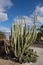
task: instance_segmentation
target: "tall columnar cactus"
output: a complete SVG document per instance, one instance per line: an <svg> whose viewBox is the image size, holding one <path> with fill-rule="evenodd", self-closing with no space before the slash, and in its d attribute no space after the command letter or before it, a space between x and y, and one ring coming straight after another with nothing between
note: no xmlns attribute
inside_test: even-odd
<svg viewBox="0 0 43 65"><path fill-rule="evenodd" d="M26 21L25 18L22 20L21 18L19 23L18 23L18 17L16 18L16 21L12 24L12 27L11 27L11 38L12 38L12 42L11 42L12 49L16 58L17 57L19 59L19 61L22 61L24 57L25 59L27 58L28 54L29 47L35 40L37 35L36 22L37 21L36 18L38 16L34 15L34 24L33 24L33 27L31 29L29 29L29 26L26 24ZM22 22L24 20L24 24ZM22 29L23 29L23 32ZM23 26L23 25L25 25ZM25 55L25 54L27 54ZM26 58L25 58L26 57Z"/></svg>

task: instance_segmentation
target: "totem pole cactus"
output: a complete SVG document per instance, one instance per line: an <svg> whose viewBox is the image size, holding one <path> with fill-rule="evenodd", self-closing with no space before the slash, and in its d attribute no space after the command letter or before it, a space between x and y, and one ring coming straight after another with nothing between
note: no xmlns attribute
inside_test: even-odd
<svg viewBox="0 0 43 65"><path fill-rule="evenodd" d="M22 20L23 19L19 19L21 20L19 24L18 21L18 17L16 18L16 22L13 23L11 29L11 38L12 40L11 45L13 52L15 56L19 61L20 63L24 58L24 60L28 59L29 55L29 50L28 52L30 45L35 41L37 34L36 23L37 19L36 21L37 16L35 14L34 17L34 23L32 28L30 30L29 27L26 23L26 22L25 18ZM24 20L24 24L23 24L22 23L23 20ZM22 25L23 25L24 25L23 28ZM22 27L23 29L23 30L22 32Z"/></svg>

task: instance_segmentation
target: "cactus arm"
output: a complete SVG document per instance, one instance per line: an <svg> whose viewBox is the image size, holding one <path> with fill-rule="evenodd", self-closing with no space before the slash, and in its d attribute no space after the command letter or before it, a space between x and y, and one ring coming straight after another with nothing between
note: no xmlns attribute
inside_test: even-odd
<svg viewBox="0 0 43 65"><path fill-rule="evenodd" d="M36 17L34 17L34 24L31 30L29 29L27 30L28 27L26 25L26 20L24 18L24 24L23 31L23 35L22 32L22 23L21 25L22 21L22 18L21 21L20 26L17 22L17 18L16 21L16 23L15 28L12 24L12 32L11 30L12 34L12 41L13 41L12 44L13 51L15 56L19 58L19 61L21 61L24 53L25 52L28 50L30 45L35 41L37 35L36 31L37 33L36 24ZM13 39L14 39L15 40L13 40Z"/></svg>
<svg viewBox="0 0 43 65"><path fill-rule="evenodd" d="M29 44L27 46L27 42L25 43L23 49L22 53L20 57L20 61L22 57L26 47L28 46L28 47L33 43L35 39L34 40L36 33L36 23L35 25L36 21L36 17L34 16L35 17L34 22L33 29L32 27L33 31L31 35L31 38L27 39L29 40ZM27 47L27 49L28 49L28 48Z"/></svg>
<svg viewBox="0 0 43 65"><path fill-rule="evenodd" d="M29 44L27 45L27 51L29 46L36 40L36 37L37 37L37 29L36 29L36 22L37 20L36 20L36 16L34 16L34 24L31 30L33 30L30 40L28 40L28 42ZM30 40L31 40L31 41ZM26 51L26 50L25 51Z"/></svg>

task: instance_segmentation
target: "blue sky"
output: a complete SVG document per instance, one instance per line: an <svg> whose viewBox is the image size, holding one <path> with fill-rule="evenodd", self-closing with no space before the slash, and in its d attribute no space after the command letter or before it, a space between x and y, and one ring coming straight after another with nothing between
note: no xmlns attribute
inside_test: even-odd
<svg viewBox="0 0 43 65"><path fill-rule="evenodd" d="M32 24L33 20L32 19L34 15L34 11L36 10L37 12L38 21L37 19L38 23L37 22L38 27L43 24L43 0L0 0L0 31L9 32L10 31L12 22L14 22L14 20L16 17L17 16L21 17L20 16L27 18L26 19L27 23L28 21L27 20L29 20L29 25L30 24Z"/></svg>

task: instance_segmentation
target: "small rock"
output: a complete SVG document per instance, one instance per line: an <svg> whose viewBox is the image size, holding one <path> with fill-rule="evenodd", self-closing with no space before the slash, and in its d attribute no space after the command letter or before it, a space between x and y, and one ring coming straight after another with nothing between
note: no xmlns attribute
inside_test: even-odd
<svg viewBox="0 0 43 65"><path fill-rule="evenodd" d="M28 63L28 62L24 64L26 65L31 65Z"/></svg>
<svg viewBox="0 0 43 65"><path fill-rule="evenodd" d="M32 62L30 62L30 65L32 65Z"/></svg>

